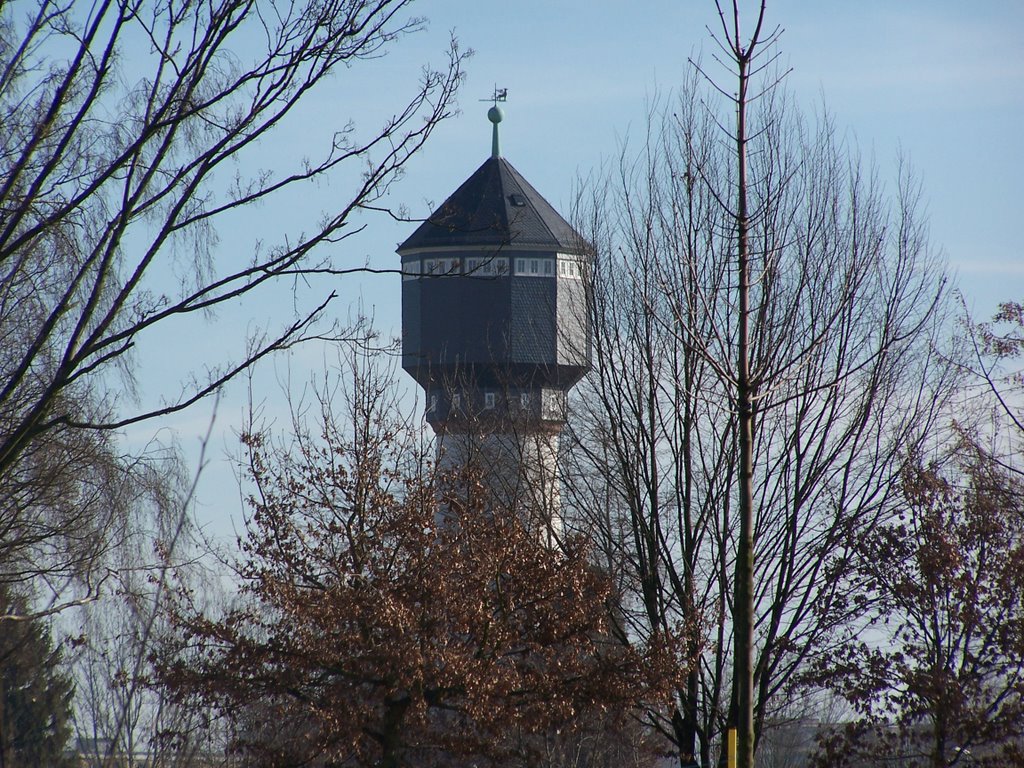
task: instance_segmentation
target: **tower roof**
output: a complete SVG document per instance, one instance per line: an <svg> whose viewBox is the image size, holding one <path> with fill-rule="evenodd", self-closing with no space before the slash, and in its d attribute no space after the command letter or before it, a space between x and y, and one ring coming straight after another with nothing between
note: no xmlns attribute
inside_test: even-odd
<svg viewBox="0 0 1024 768"><path fill-rule="evenodd" d="M584 245L582 238L506 159L500 157L490 157L398 248L398 252L427 248L478 247L519 247L578 253Z"/></svg>

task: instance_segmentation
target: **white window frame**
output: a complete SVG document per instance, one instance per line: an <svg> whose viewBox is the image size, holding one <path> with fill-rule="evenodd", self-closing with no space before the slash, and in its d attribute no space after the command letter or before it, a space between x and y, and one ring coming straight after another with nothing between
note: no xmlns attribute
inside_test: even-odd
<svg viewBox="0 0 1024 768"><path fill-rule="evenodd" d="M542 392L542 418L560 419L564 416L566 408L565 395L563 391L555 389L544 389Z"/></svg>
<svg viewBox="0 0 1024 768"><path fill-rule="evenodd" d="M579 258L566 255L559 255L558 260L558 268L557 273L559 278L578 280L583 279L583 261Z"/></svg>
<svg viewBox="0 0 1024 768"><path fill-rule="evenodd" d="M534 277L551 277L555 276L555 270L550 257L518 257L514 260L515 276Z"/></svg>
<svg viewBox="0 0 1024 768"><path fill-rule="evenodd" d="M476 277L496 277L508 274L508 259L505 257L486 257L484 258L467 258L465 264L465 269L464 274Z"/></svg>

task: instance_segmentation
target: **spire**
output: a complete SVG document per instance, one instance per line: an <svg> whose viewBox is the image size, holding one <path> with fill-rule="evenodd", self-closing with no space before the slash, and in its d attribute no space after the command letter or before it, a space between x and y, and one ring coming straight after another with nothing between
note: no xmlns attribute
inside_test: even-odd
<svg viewBox="0 0 1024 768"><path fill-rule="evenodd" d="M487 114L488 118L492 124L492 158L498 158L501 156L499 138L499 124L504 117L502 109L495 104L489 109Z"/></svg>
<svg viewBox="0 0 1024 768"><path fill-rule="evenodd" d="M491 99L486 99L481 101L492 100L492 106L488 111L487 115L489 120L492 124L492 158L499 158L501 155L500 151L499 132L498 125L503 119L504 115L498 103L507 101L507 88L498 88L496 85Z"/></svg>

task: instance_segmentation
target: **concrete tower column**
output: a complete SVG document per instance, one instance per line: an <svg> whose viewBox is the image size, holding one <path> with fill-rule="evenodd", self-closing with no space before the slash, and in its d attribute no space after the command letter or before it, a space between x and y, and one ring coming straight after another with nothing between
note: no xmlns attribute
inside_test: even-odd
<svg viewBox="0 0 1024 768"><path fill-rule="evenodd" d="M441 472L454 474L468 467L481 478L496 503L523 516L525 523L548 543L555 544L562 535L560 478L558 468L559 430L530 430L521 432L447 431L438 434L437 466Z"/></svg>

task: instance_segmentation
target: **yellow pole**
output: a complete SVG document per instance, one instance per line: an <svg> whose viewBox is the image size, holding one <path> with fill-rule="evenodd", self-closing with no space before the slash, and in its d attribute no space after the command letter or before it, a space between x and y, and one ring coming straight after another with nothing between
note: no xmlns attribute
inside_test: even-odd
<svg viewBox="0 0 1024 768"><path fill-rule="evenodd" d="M736 728L729 728L727 731L727 764L728 768L736 768L737 764L737 732Z"/></svg>

